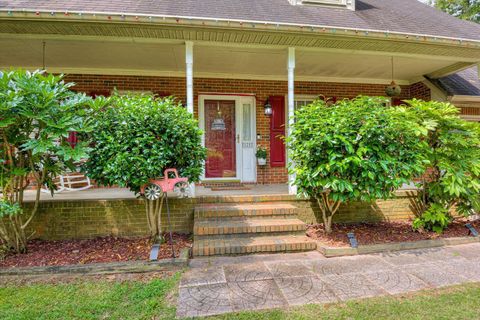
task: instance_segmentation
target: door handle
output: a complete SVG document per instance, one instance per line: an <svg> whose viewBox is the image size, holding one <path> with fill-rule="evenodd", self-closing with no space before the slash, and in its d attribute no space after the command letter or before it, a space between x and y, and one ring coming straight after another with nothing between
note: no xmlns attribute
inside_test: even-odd
<svg viewBox="0 0 480 320"><path fill-rule="evenodd" d="M237 134L237 143L240 143L240 134Z"/></svg>

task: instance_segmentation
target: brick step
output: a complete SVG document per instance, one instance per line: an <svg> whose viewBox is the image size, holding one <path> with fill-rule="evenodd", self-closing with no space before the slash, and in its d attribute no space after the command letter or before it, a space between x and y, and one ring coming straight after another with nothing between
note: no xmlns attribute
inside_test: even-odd
<svg viewBox="0 0 480 320"><path fill-rule="evenodd" d="M296 218L285 218L281 219L275 218L266 219L250 218L233 218L216 221L212 221L208 219L203 220L197 219L194 226L194 236L221 235L260 233L269 233L276 232L274 233L291 232L305 232L306 226L304 222Z"/></svg>
<svg viewBox="0 0 480 320"><path fill-rule="evenodd" d="M262 203L248 203L232 204L228 203L216 204L204 204L196 206L194 210L194 215L195 219L208 218L217 218L240 217L276 217L284 217L296 215L297 209L294 205L288 203L274 202L266 202Z"/></svg>
<svg viewBox="0 0 480 320"><path fill-rule="evenodd" d="M212 204L213 201L219 204L226 203L233 204L254 203L277 202L282 202L280 201L289 202L294 202L299 200L299 197L296 195L280 194L269 194L265 195L260 194L256 195L219 195L215 196L211 195L207 196L201 196L196 199L197 203ZM249 186L247 183L245 186Z"/></svg>
<svg viewBox="0 0 480 320"><path fill-rule="evenodd" d="M284 252L305 251L316 250L317 247L316 242L305 236L285 235L280 236L248 237L221 239L215 239L211 240L207 239L194 241L193 250L193 255L198 256L227 255L258 253L277 253Z"/></svg>

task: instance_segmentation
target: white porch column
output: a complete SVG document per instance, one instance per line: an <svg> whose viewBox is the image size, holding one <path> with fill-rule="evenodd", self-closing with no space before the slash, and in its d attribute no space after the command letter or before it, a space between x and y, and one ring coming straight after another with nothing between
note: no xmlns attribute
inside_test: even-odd
<svg viewBox="0 0 480 320"><path fill-rule="evenodd" d="M186 80L187 88L186 86L187 94L187 109L190 113L194 114L194 110L193 87L193 42L189 41L187 41L186 43L185 41L186 51L186 75L187 79Z"/></svg>
<svg viewBox="0 0 480 320"><path fill-rule="evenodd" d="M287 133L289 137L291 133L292 127L294 121L293 117L294 115L294 79L295 61L296 63L295 56L295 47L288 47L288 62L287 66L288 74L288 124ZM290 174L288 178L289 190L289 194L293 195L297 195L297 187L292 184L296 176ZM287 162L289 166L291 164L290 153L287 149Z"/></svg>
<svg viewBox="0 0 480 320"><path fill-rule="evenodd" d="M193 82L193 42L189 41L185 41L186 57L186 87L187 105L187 109L193 116L194 110L194 105ZM190 186L191 192L192 197L195 197L195 184L191 182Z"/></svg>

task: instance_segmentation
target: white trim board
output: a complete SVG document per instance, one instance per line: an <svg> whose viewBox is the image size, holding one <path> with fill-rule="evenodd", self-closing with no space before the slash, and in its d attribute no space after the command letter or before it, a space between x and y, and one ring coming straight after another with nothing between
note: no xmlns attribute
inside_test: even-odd
<svg viewBox="0 0 480 320"><path fill-rule="evenodd" d="M460 115L460 119L461 118L468 121L472 121L479 122L480 120L480 115Z"/></svg>
<svg viewBox="0 0 480 320"><path fill-rule="evenodd" d="M105 75L149 76L166 77L178 77L185 78L187 74L183 71L163 71L147 70L125 69L81 68L65 68L47 67L48 72L60 74L82 74ZM296 75L295 82L312 82L335 83L370 84L379 84L386 85L390 83L391 79L350 78L300 76ZM202 78L251 80L282 81L287 82L287 77L279 75L259 75L243 74L221 73L215 73L195 72L194 79ZM41 68L41 66L17 66L27 70L35 70ZM400 85L410 85L414 83L407 80L395 80ZM13 66L0 66L0 69L9 69Z"/></svg>
<svg viewBox="0 0 480 320"><path fill-rule="evenodd" d="M459 102L469 102L480 103L480 96L474 96L460 95L457 95L449 97L449 99L452 103ZM476 107L475 105L471 107ZM480 108L480 105L479 106Z"/></svg>

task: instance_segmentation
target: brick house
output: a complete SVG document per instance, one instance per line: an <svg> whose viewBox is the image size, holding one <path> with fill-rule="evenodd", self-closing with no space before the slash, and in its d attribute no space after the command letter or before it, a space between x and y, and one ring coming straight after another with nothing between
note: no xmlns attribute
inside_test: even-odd
<svg viewBox="0 0 480 320"><path fill-rule="evenodd" d="M0 68L21 67L30 69L43 68L50 72L67 74L66 80L76 82L75 89L93 95L107 95L115 89L125 92L147 92L178 97L197 118L204 133L204 143L209 151L202 180L239 181L243 183L288 183L288 152L279 136L288 134L288 120L295 109L320 97L336 99L350 98L360 95L385 95L385 87L393 80L402 87L401 95L392 100L392 105L409 98L450 100L458 105L467 119L480 121L480 86L477 69L480 58L480 26L451 17L415 0L242 0L177 0L149 1L93 0L79 1L8 0L0 2ZM268 150L267 166L258 166L254 152L260 145ZM272 106L272 115L266 114L266 106Z"/></svg>

